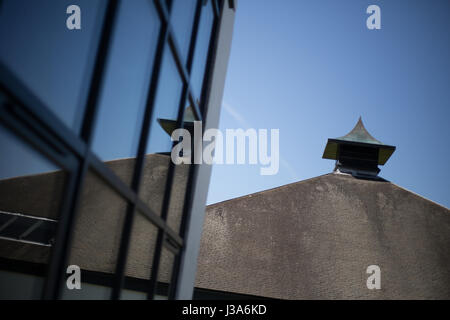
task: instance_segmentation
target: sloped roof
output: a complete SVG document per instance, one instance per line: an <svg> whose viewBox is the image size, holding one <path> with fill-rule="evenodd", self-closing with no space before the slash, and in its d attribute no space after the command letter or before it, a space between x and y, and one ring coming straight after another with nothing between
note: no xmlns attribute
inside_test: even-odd
<svg viewBox="0 0 450 320"><path fill-rule="evenodd" d="M207 207L199 258L196 286L207 289L284 299L368 299L389 298L408 299L427 298L450 299L450 213L448 209L387 181L362 180L346 175L333 173L222 202ZM80 205L70 262L90 271L113 272L125 205L103 182L89 174ZM55 218L59 201L54 200L65 180L61 172L43 174L0 181L1 209L33 215ZM126 274L140 279L150 275L151 251L156 235L149 222L139 214L135 223ZM152 160L145 162L143 194L151 206L159 203L163 193L162 182L169 159L162 155L152 155ZM40 263L48 261L49 248L0 240L0 256ZM373 264L380 266L382 274L382 290L368 290L366 286L366 267ZM124 180L131 177L134 159L124 159L107 163ZM177 172L175 179L180 179L174 194L178 200L174 203L175 212L182 211L177 206L184 198L182 191L187 173L186 168ZM177 214L169 214L169 224L175 226L179 223ZM163 257L161 270L165 270L169 260Z"/></svg>
<svg viewBox="0 0 450 320"><path fill-rule="evenodd" d="M450 210L386 181L364 180L341 174L329 174L319 177L207 206L199 259L196 286L203 288L284 299L367 299L450 298ZM370 265L380 265L382 276L382 290L368 290L366 268Z"/></svg>

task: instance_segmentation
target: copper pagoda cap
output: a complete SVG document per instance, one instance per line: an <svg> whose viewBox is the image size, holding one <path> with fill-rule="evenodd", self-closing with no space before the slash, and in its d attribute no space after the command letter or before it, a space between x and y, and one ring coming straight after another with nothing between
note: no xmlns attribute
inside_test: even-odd
<svg viewBox="0 0 450 320"><path fill-rule="evenodd" d="M354 128L346 135L338 138L333 139L329 139L325 148L322 158L326 159L339 160L341 147L344 145L351 145L357 147L364 147L377 150L377 155L376 160L378 165L384 165L388 160L395 150L396 148L395 146L387 145L374 138L367 130L364 125L360 116L358 121Z"/></svg>

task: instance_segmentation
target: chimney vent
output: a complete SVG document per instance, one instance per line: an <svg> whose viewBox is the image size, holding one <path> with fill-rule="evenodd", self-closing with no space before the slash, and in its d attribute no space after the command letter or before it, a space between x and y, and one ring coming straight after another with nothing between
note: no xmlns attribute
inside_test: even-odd
<svg viewBox="0 0 450 320"><path fill-rule="evenodd" d="M375 178L380 171L377 165L384 165L388 160L397 147L384 144L371 136L366 129L363 124L361 117L360 117L355 127L346 135L342 137L333 139L329 139L324 151L323 158L328 159L336 160L336 165L334 171L338 172L349 173L356 177Z"/></svg>

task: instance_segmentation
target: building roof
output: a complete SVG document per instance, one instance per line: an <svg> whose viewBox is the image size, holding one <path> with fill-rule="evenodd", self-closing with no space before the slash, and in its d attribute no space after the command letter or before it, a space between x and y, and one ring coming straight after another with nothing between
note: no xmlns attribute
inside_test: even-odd
<svg viewBox="0 0 450 320"><path fill-rule="evenodd" d="M450 299L450 210L385 180L371 180L359 179L347 174L330 173L325 175L207 206L198 264L196 287L224 292L283 299L417 299L427 298ZM123 218L127 204L92 173L86 177L86 187L81 199L69 263L78 265L85 270L113 273ZM39 175L0 180L1 210L57 219L58 197L65 178L62 172L54 172ZM134 224L126 272L127 276L144 279L150 275L153 246L156 238L156 230L148 220L138 213ZM142 193L152 210L157 211L164 193L163 182L169 161L169 156L151 155L145 162ZM47 263L50 248L22 243L0 240L0 257L39 263ZM184 197L183 188L187 174L187 167L181 167L175 173L176 187L168 218L170 226L177 230ZM108 166L120 177L126 181L133 175L134 158L109 162ZM382 276L382 290L368 290L366 268L370 265L380 265ZM168 281L170 258L162 256L161 281Z"/></svg>
<svg viewBox="0 0 450 320"><path fill-rule="evenodd" d="M358 179L346 174L331 173L326 175L211 205L207 208L199 259L196 287L282 299L367 299L450 298L450 213L448 209L386 181ZM382 276L382 290L369 290L366 286L367 277L366 268L370 265L380 265Z"/></svg>

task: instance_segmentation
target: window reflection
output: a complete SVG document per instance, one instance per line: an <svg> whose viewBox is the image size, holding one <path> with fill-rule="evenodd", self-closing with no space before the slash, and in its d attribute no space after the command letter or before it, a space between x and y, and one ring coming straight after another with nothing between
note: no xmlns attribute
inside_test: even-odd
<svg viewBox="0 0 450 320"><path fill-rule="evenodd" d="M62 193L64 189L67 175L42 155L1 125L0 127L0 149L2 153L0 160L0 257L9 261L17 261L44 265L49 262L51 250L54 243L61 202ZM26 281L25 276L17 273L16 277L25 281L22 288L12 287L11 276L6 277L6 281L0 281L0 297L15 297L16 299L37 298L42 290L43 281L29 276ZM33 289L33 293L30 292L30 285Z"/></svg>
<svg viewBox="0 0 450 320"><path fill-rule="evenodd" d="M82 269L98 272L113 273L116 267L116 261L120 243L120 239L126 210L127 202L121 197L101 179L94 172L89 172L85 179L83 190L74 228L74 234L69 262L78 266Z"/></svg>
<svg viewBox="0 0 450 320"><path fill-rule="evenodd" d="M69 127L78 132L81 126L89 81L91 75L99 34L101 28L102 18L106 2L98 0L42 0L38 1L20 0L3 0L0 12L0 61L4 64L42 101ZM66 26L66 8L72 4L78 4L82 9L82 30L69 30Z"/></svg>
<svg viewBox="0 0 450 320"><path fill-rule="evenodd" d="M174 35L177 43L181 52L180 53L184 62L186 62L187 57L190 44L191 37L197 0L173 0L172 2L171 15L170 20L174 31Z"/></svg>
<svg viewBox="0 0 450 320"><path fill-rule="evenodd" d="M169 47L166 47L162 63L162 67L158 87L151 124L150 134L145 157L143 174L139 194L142 199L147 203L152 211L159 215L161 214L164 192L167 180L167 174L171 159L170 152L172 146L172 142L170 137L161 124L161 119L176 120L182 91L182 82Z"/></svg>
<svg viewBox="0 0 450 320"><path fill-rule="evenodd" d="M171 186L171 190L168 210L167 221L168 226L173 229L176 233L180 233L180 227L184 208L185 200L189 178L189 173L191 168L190 164L181 163L174 166L174 170L173 181ZM194 163L194 121L198 120L195 114L193 106L188 106L185 111L183 120L184 122L183 128L189 132L191 137L191 152L190 157L191 163ZM172 130L176 129L176 124L172 123L172 125L167 125L168 133L172 134ZM179 156L189 156L182 151Z"/></svg>
<svg viewBox="0 0 450 320"><path fill-rule="evenodd" d="M171 130L167 127L175 127L182 90L182 82L174 61L172 54L167 46L161 72L152 120L148 146L144 164L144 168L140 190L140 196L153 212L160 215L162 208L167 180L168 172L171 160L170 153L173 143L170 137Z"/></svg>
<svg viewBox="0 0 450 320"><path fill-rule="evenodd" d="M187 164L179 164L174 167L174 178L172 186L171 195L169 205L167 221L168 226L173 229L176 233L180 233L180 228L184 206L188 182L189 175L189 171L191 166Z"/></svg>
<svg viewBox="0 0 450 320"><path fill-rule="evenodd" d="M155 248L158 229L155 225L150 222L142 213L136 212L133 224L127 260L126 275L132 277L142 279L150 279L152 265Z"/></svg>
<svg viewBox="0 0 450 320"><path fill-rule="evenodd" d="M165 47L165 54L162 62L162 66L155 103L152 118L150 132L150 138L147 147L146 153L149 154L167 152L171 151L172 143L170 137L161 126L160 119L164 119L177 120L178 110L181 97L183 83L181 79L174 59L169 47Z"/></svg>
<svg viewBox="0 0 450 320"><path fill-rule="evenodd" d="M109 59L104 87L102 91L98 122L93 143L94 150L102 160L109 160L136 157L147 94L160 26L160 22L152 1L144 0L135 0L133 1L122 1ZM126 181L130 183L132 168L131 164L130 174L121 172L116 163L111 163L110 167ZM130 162L134 165L134 161L126 160Z"/></svg>
<svg viewBox="0 0 450 320"><path fill-rule="evenodd" d="M198 33L196 43L192 70L191 75L191 83L194 93L195 97L200 97L201 93L207 60L208 57L209 47L214 18L212 3L211 1L207 1L203 3L201 15Z"/></svg>

